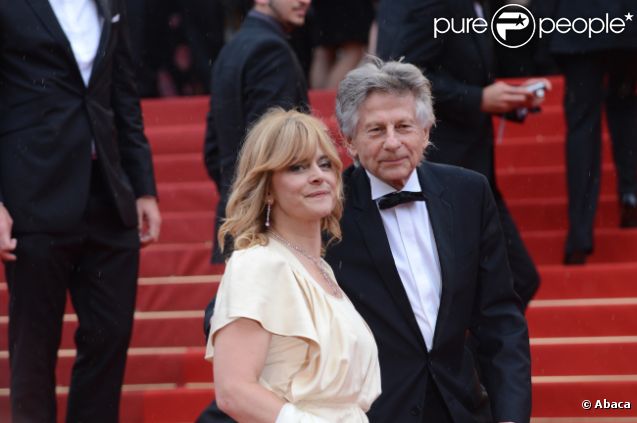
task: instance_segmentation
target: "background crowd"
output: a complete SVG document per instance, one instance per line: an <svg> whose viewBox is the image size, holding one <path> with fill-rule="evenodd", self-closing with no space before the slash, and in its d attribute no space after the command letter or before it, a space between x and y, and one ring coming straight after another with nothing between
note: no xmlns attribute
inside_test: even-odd
<svg viewBox="0 0 637 423"><path fill-rule="evenodd" d="M130 12L132 48L135 53L141 97L209 94L210 72L213 64L223 45L233 38L252 5L252 0L191 0L176 2L165 0L152 1L152 7L148 7L148 0L126 0ZM352 0L345 2L330 0L312 1L304 25L291 33L289 40L297 55L306 75L310 88L327 88L334 89L347 72L358 65L366 53L375 54L378 35L378 21L394 21L405 9L389 1L367 0ZM546 46L533 43L522 48L513 50L497 45L498 77L507 77L554 74L558 72L555 62L548 53ZM491 2L493 11L510 1L498 0ZM535 12L536 7L532 1L518 0L514 2L528 6Z"/></svg>

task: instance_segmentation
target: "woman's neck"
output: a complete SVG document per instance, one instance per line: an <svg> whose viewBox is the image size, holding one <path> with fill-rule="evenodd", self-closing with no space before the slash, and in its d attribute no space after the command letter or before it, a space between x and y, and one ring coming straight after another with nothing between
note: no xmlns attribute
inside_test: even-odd
<svg viewBox="0 0 637 423"><path fill-rule="evenodd" d="M292 224L291 222L285 225L281 225L273 224L270 229L276 233L285 240L299 247L309 254L316 257L320 257L322 243L320 226L320 222L316 223L300 224Z"/></svg>

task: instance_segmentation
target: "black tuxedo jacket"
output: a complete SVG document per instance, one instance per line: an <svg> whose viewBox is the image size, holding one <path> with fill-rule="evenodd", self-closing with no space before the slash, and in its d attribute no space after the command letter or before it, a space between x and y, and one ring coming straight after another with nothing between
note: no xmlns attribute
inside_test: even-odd
<svg viewBox="0 0 637 423"><path fill-rule="evenodd" d="M208 114L204 153L206 167L210 175L224 195L234 175L234 168L238 153L248 128L271 107L280 106L287 110L295 107L303 111L309 111L307 89L307 85L303 71L284 33L272 23L249 15L243 23L240 30L232 40L224 46L214 64L212 74L210 109Z"/></svg>
<svg viewBox="0 0 637 423"><path fill-rule="evenodd" d="M372 330L379 348L382 388L382 393L368 414L371 422L419 422L428 378L433 378L454 420L458 422L498 421L529 422L531 399L529 342L526 322L520 310L519 299L514 293L505 250L505 243L499 224L496 207L487 180L477 173L452 166L424 162L418 169L418 175L425 197L441 266L442 292L432 350L428 352L396 268L378 208L371 197L369 180L363 168L349 168L345 174L346 198L342 222L343 240L328 249L326 258L334 270L338 281ZM475 357L465 346L468 333L473 336L478 345ZM479 360L487 396L478 379L475 359Z"/></svg>
<svg viewBox="0 0 637 423"><path fill-rule="evenodd" d="M0 0L0 199L9 210L14 220L14 232L55 232L71 230L80 222L88 200L92 162L91 143L95 144L97 159L108 188L124 224L133 227L137 225L135 198L156 193L149 146L144 136L140 107L135 85L126 26L126 16L123 0L96 0L103 23L102 33L89 84L85 86L68 40L47 0Z"/></svg>
<svg viewBox="0 0 637 423"><path fill-rule="evenodd" d="M460 18L477 17L473 0L382 0L391 3L393 8L398 8L397 1L406 11L400 23L394 23L393 18L379 19L379 27L390 26L394 34L381 52L384 59L397 59L404 56L404 61L418 66L431 82L437 122L431 133L432 146L428 152L428 160L460 166L483 173L495 187L494 169L493 129L490 115L480 110L483 88L493 82L495 77L495 64L493 42L489 30L483 34L455 34L451 32L434 37L434 18L444 17L448 19L454 18L457 26ZM489 7L487 1L484 10L488 20Z"/></svg>

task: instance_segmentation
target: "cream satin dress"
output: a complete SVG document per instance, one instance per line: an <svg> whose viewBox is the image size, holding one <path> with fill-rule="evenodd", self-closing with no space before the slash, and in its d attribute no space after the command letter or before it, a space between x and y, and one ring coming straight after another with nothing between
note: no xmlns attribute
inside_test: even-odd
<svg viewBox="0 0 637 423"><path fill-rule="evenodd" d="M331 422L367 422L366 412L381 392L380 373L377 348L371 331L345 295L338 299L326 291L310 275L292 252L272 237L266 246L256 246L234 252L228 262L219 287L205 358L212 361L214 353L212 340L217 331L240 317L256 320L273 336L259 382L268 390L305 412ZM306 422L313 421L310 415Z"/></svg>

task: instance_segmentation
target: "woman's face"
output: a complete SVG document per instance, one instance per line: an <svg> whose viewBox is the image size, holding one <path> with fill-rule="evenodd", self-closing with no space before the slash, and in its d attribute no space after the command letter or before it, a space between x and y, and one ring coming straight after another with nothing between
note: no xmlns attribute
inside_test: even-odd
<svg viewBox="0 0 637 423"><path fill-rule="evenodd" d="M312 160L294 163L286 168L273 173L271 182L272 216L273 223L280 227L288 224L317 221L329 215L336 205L336 188L337 176L332 163L319 147Z"/></svg>

